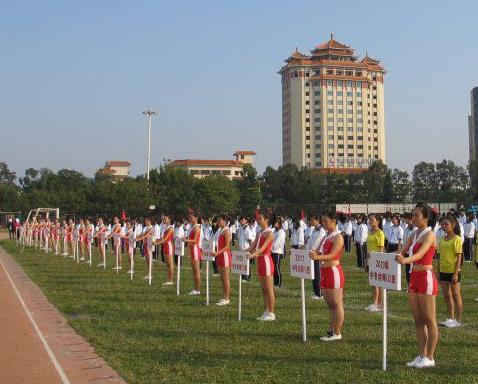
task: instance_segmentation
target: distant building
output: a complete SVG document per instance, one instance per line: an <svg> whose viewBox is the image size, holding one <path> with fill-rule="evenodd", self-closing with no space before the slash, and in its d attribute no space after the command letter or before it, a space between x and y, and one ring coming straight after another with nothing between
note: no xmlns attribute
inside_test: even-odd
<svg viewBox="0 0 478 384"><path fill-rule="evenodd" d="M104 167L99 169L96 174L101 177L105 177L110 179L113 181L120 181L124 179L129 176L131 163L127 161L115 161L111 160L106 162Z"/></svg>
<svg viewBox="0 0 478 384"><path fill-rule="evenodd" d="M211 175L221 175L225 176L231 180L241 178L243 174L243 169L244 165L249 164L253 165L256 153L253 151L236 151L233 155L236 159L228 160L194 159L185 159L172 161L170 164L176 167L187 170L190 174L198 178L202 178Z"/></svg>
<svg viewBox="0 0 478 384"><path fill-rule="evenodd" d="M360 59L354 54L354 49L335 40L331 34L330 40L316 47L307 55L296 50L285 60L285 64L279 71L282 81L282 144L283 164L295 163L299 168L306 167L326 173L343 173L360 172L366 170L373 161L380 159L385 163L384 79L385 70L379 61L366 55Z"/></svg>
<svg viewBox="0 0 478 384"><path fill-rule="evenodd" d="M477 160L478 136L478 87L474 87L471 92L471 115L468 116L469 134L469 160Z"/></svg>

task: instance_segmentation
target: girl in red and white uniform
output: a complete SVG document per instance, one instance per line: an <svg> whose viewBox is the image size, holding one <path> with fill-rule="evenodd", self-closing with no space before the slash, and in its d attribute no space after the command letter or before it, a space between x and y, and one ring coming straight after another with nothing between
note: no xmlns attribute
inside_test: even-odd
<svg viewBox="0 0 478 384"><path fill-rule="evenodd" d="M147 264L148 268L148 275L143 278L148 281L149 285L151 285L152 277L152 267L153 261L152 257L153 249L153 242L154 228L150 218L146 218L144 222L145 222L145 227L141 235L137 237L136 241L143 241L143 254L146 259Z"/></svg>
<svg viewBox="0 0 478 384"><path fill-rule="evenodd" d="M54 219L53 228L52 237L54 249L55 249L55 255L58 255L59 253L59 249L60 229L60 224L57 218Z"/></svg>
<svg viewBox="0 0 478 384"><path fill-rule="evenodd" d="M116 261L116 265L117 266L112 269L117 271L122 269L122 258L120 250L121 246L121 235L122 229L118 217L114 217L113 222L113 227L112 227L110 235L107 237L113 239L113 249L115 256Z"/></svg>
<svg viewBox="0 0 478 384"><path fill-rule="evenodd" d="M98 221L98 229L93 238L97 238L99 250L100 250L100 254L102 259L102 263L100 263L96 266L105 268L106 270L106 248L105 250L107 240L106 235L106 227L103 222L103 218L99 218Z"/></svg>
<svg viewBox="0 0 478 384"><path fill-rule="evenodd" d="M226 215L218 216L217 222L220 233L218 237L217 247L217 251L213 253L220 274L223 290L223 298L215 304L219 306L229 305L230 301L230 272L232 261L232 255L230 247L232 236L231 230L228 225L230 218Z"/></svg>
<svg viewBox="0 0 478 384"><path fill-rule="evenodd" d="M272 230L270 226L273 220L265 213L258 213L256 216L256 220L261 230L250 247L248 251L252 252L249 257L251 259L257 258L259 280L261 284L264 301L264 313L256 320L265 321L272 321L276 320L274 311L275 307L275 299L273 279L274 271L274 265L271 253L274 238Z"/></svg>
<svg viewBox="0 0 478 384"><path fill-rule="evenodd" d="M406 365L410 367L424 368L435 367L434 354L438 340L438 329L436 319L436 304L435 299L438 293L438 286L432 263L437 247L435 234L433 230L437 221L437 214L427 204L419 203L412 212L412 220L417 229L404 246L400 254L397 254L396 259L400 264L412 264L412 271L410 275L409 294L409 300L415 321L416 332L418 344L419 355ZM409 257L402 256L408 252Z"/></svg>
<svg viewBox="0 0 478 384"><path fill-rule="evenodd" d="M130 267L128 272L131 276L131 280L132 279L134 271L134 255L135 235L133 225L133 224L129 219L126 223L126 232L124 233L125 243L125 247L127 250Z"/></svg>
<svg viewBox="0 0 478 384"><path fill-rule="evenodd" d="M73 239L72 243L73 247L73 257L79 264L79 251L80 241L79 224L77 223L73 223L72 239Z"/></svg>
<svg viewBox="0 0 478 384"><path fill-rule="evenodd" d="M183 241L188 244L194 281L194 289L188 294L195 296L200 294L201 279L200 272L200 265L202 253L201 244L201 232L201 224L197 221L199 220L197 215L193 213L190 214L189 219L190 226L187 237L183 238Z"/></svg>
<svg viewBox="0 0 478 384"><path fill-rule="evenodd" d="M162 245L163 253L167 267L167 281L161 285L165 286L173 286L174 268L174 237L173 239L174 231L174 227L171 223L172 219L170 215L163 215L162 221L164 230L162 231L162 235L161 239L155 242L156 245Z"/></svg>
<svg viewBox="0 0 478 384"><path fill-rule="evenodd" d="M67 255L69 254L73 255L70 257L74 257L75 254L73 250L73 232L75 227L74 223L72 219L70 219L69 218L68 223L66 230L67 251Z"/></svg>
<svg viewBox="0 0 478 384"><path fill-rule="evenodd" d="M85 250L86 241L85 230L85 223L83 219L80 219L79 226L79 247L80 259L78 260L82 261L84 260Z"/></svg>
<svg viewBox="0 0 478 384"><path fill-rule="evenodd" d="M68 227L67 223L65 219L63 219L61 225L60 236L61 236L63 251L62 255L66 257L67 256L68 256L67 237L67 227Z"/></svg>
<svg viewBox="0 0 478 384"><path fill-rule="evenodd" d="M345 280L340 261L344 251L344 239L340 230L337 229L337 219L335 214L327 213L322 216L322 225L326 232L326 236L322 239L318 251L310 251L310 257L314 260L320 262L320 287L325 301L328 306L330 319L329 324L329 330L326 336L319 338L323 341L329 341L342 340L341 331L344 320L343 295L343 289Z"/></svg>
<svg viewBox="0 0 478 384"><path fill-rule="evenodd" d="M93 224L88 220L90 219L85 219L85 223L84 236L85 240L86 252L88 255L88 260L87 262L91 267L92 263L92 246L94 235L94 228Z"/></svg>

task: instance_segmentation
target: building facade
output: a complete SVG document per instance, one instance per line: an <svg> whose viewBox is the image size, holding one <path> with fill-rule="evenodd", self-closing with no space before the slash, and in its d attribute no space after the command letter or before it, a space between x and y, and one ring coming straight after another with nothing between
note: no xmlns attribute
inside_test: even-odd
<svg viewBox="0 0 478 384"><path fill-rule="evenodd" d="M474 87L470 93L471 103L471 113L468 117L469 135L469 160L477 160L478 136L478 87Z"/></svg>
<svg viewBox="0 0 478 384"><path fill-rule="evenodd" d="M99 176L108 178L114 181L120 181L124 179L129 176L131 163L127 161L117 161L111 160L106 162L103 168L98 169L97 174Z"/></svg>
<svg viewBox="0 0 478 384"><path fill-rule="evenodd" d="M292 163L300 167L307 167L325 172L359 172L367 169L372 162L380 158L385 164L384 77L386 72L379 61L366 55L361 59L354 55L354 49L335 41L332 34L330 40L318 46L307 55L296 50L285 62L279 73L282 79L282 143L283 165Z"/></svg>
<svg viewBox="0 0 478 384"><path fill-rule="evenodd" d="M238 151L234 153L235 159L231 160L192 159L186 159L171 161L171 165L179 168L184 169L197 178L201 178L212 175L220 175L225 176L231 180L241 178L243 174L243 169L244 165L249 164L253 165L256 153L252 151Z"/></svg>

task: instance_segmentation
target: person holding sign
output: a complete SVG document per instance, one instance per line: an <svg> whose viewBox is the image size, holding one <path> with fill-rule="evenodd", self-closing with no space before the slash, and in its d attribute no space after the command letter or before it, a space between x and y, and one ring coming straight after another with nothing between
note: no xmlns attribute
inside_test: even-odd
<svg viewBox="0 0 478 384"><path fill-rule="evenodd" d="M274 265L271 254L274 237L271 229L269 225L272 221L266 213L257 213L257 222L261 229L261 231L252 244L248 251L254 251L249 255L249 259L258 258L258 276L261 284L264 301L264 313L256 320L265 321L275 321L276 319L274 312L275 304L275 299L273 281L274 269Z"/></svg>
<svg viewBox="0 0 478 384"><path fill-rule="evenodd" d="M377 214L369 214L369 222L371 229L368 235L367 240L367 249L366 272L369 273L369 268L368 264L370 257L370 252L384 252L385 244L385 235L382 229L382 218ZM374 312L383 312L383 289L376 286L372 286L372 303L364 309L367 311Z"/></svg>
<svg viewBox="0 0 478 384"><path fill-rule="evenodd" d="M135 235L134 231L133 224L129 219L126 223L126 231L124 235L124 237L126 241L126 246L128 253L128 257L130 266L129 267L128 274L130 274L132 279L132 277L134 272L134 251Z"/></svg>
<svg viewBox="0 0 478 384"><path fill-rule="evenodd" d="M419 203L412 212L412 220L417 230L404 246L402 250L403 253L409 252L408 259L400 253L395 257L399 264L413 264L410 276L409 299L414 318L418 343L419 355L406 365L410 367L424 368L435 367L434 354L438 339L438 329L436 319L436 303L435 298L438 293L437 281L433 270L432 261L436 251L436 237L433 231L437 220L437 214L427 204Z"/></svg>
<svg viewBox="0 0 478 384"><path fill-rule="evenodd" d="M148 280L151 286L152 275L153 253L153 239L154 229L151 218L145 218L144 222L145 226L143 231L141 235L136 238L137 241L143 241L143 253L147 263L148 271L148 275L143 278L144 280Z"/></svg>
<svg viewBox="0 0 478 384"><path fill-rule="evenodd" d="M309 237L306 243L305 248L307 250L314 251L318 250L318 248L326 234L325 230L320 224L318 216L312 214L309 218L310 225L312 229L311 235ZM314 294L310 297L314 300L319 300L323 299L320 288L320 261L314 261L314 278L312 281L312 286Z"/></svg>
<svg viewBox="0 0 478 384"><path fill-rule="evenodd" d="M172 220L170 215L163 215L162 223L164 228L161 239L156 241L155 245L162 245L163 254L167 267L167 281L161 285L165 286L173 286L174 266L174 262L173 258L174 248L173 238L174 232L174 227L175 226L171 225Z"/></svg>
<svg viewBox="0 0 478 384"><path fill-rule="evenodd" d="M445 236L440 239L439 244L439 251L440 257L439 261L440 283L446 301L449 318L440 324L446 327L453 328L461 326L461 319L463 306L460 289L461 275L460 269L463 250L462 249L462 241L460 235L460 228L457 219L453 216L446 216L442 222L442 228L445 232Z"/></svg>
<svg viewBox="0 0 478 384"><path fill-rule="evenodd" d="M118 217L115 216L113 219L113 227L110 233L107 237L108 241L111 237L113 240L113 246L115 257L116 262L116 266L112 269L117 271L122 269L122 258L120 250L121 242L121 225L119 221Z"/></svg>
<svg viewBox="0 0 478 384"><path fill-rule="evenodd" d="M222 215L217 218L217 223L220 233L217 242L217 251L211 253L215 258L220 275L223 289L223 298L216 303L217 306L222 306L229 305L230 301L230 272L232 261L232 256L230 246L232 236L230 228L228 227L229 217L226 215Z"/></svg>
<svg viewBox="0 0 478 384"><path fill-rule="evenodd" d="M183 241L188 244L191 260L191 266L193 274L194 282L194 289L188 294L194 296L200 295L201 276L200 275L201 247L201 225L198 221L198 217L195 213L191 213L189 217L189 222L191 226L189 230L189 234L187 238L183 238Z"/></svg>
<svg viewBox="0 0 478 384"><path fill-rule="evenodd" d="M334 341L342 339L341 332L344 320L343 295L343 289L345 280L342 268L340 264L340 260L344 252L344 239L340 230L337 229L337 219L335 214L331 213L327 213L322 216L322 226L326 231L326 235L322 240L317 251L314 250L310 251L310 258L320 262L320 287L326 303L328 305L330 318L329 329L326 336L320 338L321 341Z"/></svg>

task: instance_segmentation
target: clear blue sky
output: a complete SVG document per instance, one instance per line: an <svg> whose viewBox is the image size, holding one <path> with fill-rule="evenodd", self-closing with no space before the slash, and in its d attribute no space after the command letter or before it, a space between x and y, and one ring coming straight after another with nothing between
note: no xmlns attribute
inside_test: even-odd
<svg viewBox="0 0 478 384"><path fill-rule="evenodd" d="M387 142L387 162L389 166L409 170L419 160L437 161L447 157L464 166L468 159L467 116L470 108L469 95L471 88L478 85L478 28L476 21L478 2L472 1L292 1L44 1L1 1L0 24L1 51L0 56L0 161L5 161L21 176L27 167L74 168L90 176L108 159L131 160L133 174L145 172L146 120L141 111L149 105L161 113L153 124L152 164L157 167L163 158L230 158L236 149L256 149L258 169L262 172L267 165L281 165L281 89L278 71L284 60L296 47L305 52L329 38L331 31L337 40L353 47L360 56L367 51L370 56L380 59L388 72L385 85L385 103Z"/></svg>

